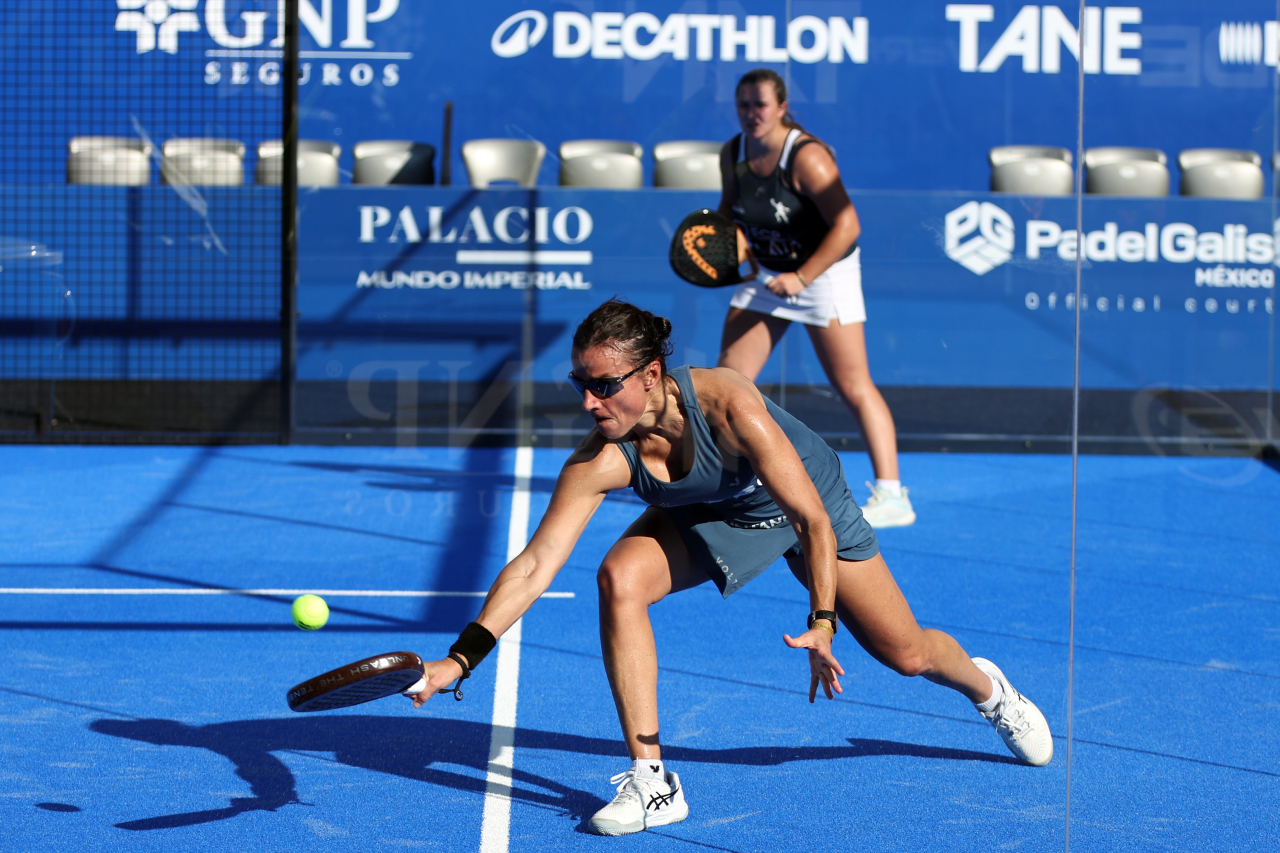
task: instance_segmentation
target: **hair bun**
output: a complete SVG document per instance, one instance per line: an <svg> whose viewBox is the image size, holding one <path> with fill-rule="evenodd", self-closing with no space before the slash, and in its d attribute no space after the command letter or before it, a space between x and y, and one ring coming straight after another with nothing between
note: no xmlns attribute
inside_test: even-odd
<svg viewBox="0 0 1280 853"><path fill-rule="evenodd" d="M662 372L666 372L665 358L671 354L673 347L669 340L673 327L669 320L614 297L598 307L580 324L574 334L573 347L581 352L595 346L611 342L627 355L633 366L645 365L656 359L660 362Z"/></svg>

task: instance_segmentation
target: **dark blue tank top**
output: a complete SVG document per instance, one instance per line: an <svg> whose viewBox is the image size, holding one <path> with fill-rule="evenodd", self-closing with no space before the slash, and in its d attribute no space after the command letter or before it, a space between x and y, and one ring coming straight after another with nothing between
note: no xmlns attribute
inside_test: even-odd
<svg viewBox="0 0 1280 853"><path fill-rule="evenodd" d="M683 403L687 431L691 434L694 452L692 465L687 475L675 482L664 482L653 476L641 461L635 445L628 440L617 443L632 470L631 487L640 499L653 506L668 507L705 504L731 525L748 528L781 526L788 523L781 510L761 484L747 458L727 455L718 446L697 401L688 366L672 368L667 375L676 381ZM860 511L851 499L841 500L848 492L841 464L833 450L807 426L765 397L766 408L798 453L825 506L834 527L860 520Z"/></svg>

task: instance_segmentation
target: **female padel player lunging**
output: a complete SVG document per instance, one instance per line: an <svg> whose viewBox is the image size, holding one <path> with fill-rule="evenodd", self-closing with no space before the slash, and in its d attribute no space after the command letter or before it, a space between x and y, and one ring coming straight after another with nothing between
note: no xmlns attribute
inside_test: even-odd
<svg viewBox="0 0 1280 853"><path fill-rule="evenodd" d="M776 72L758 68L742 76L736 90L737 113L742 132L727 142L721 151L722 195L718 211L743 227L757 262L772 273L736 288L723 330L719 366L732 368L754 381L792 321L804 323L826 376L859 422L876 477L863 515L874 529L910 525L917 518L899 478L896 431L889 407L870 377L864 334L865 311L861 282L858 216L843 186L834 158L825 145L807 133L789 116L785 84Z"/></svg>
<svg viewBox="0 0 1280 853"><path fill-rule="evenodd" d="M876 536L851 497L838 457L814 432L768 400L746 378L729 369L666 368L671 323L618 300L594 310L575 331L570 379L596 425L562 468L548 508L525 549L499 573L475 622L469 623L445 659L425 664L426 689L413 697L416 708L479 664L503 633L546 591L609 491L630 488L649 505L609 551L598 573L601 643L606 668L632 767L614 778L618 795L590 820L595 832L616 836L683 820L689 811L678 777L661 762L657 700L658 664L648 608L668 595L712 580L726 597L783 556L811 597L807 631L784 643L809 652L811 703L820 684L828 698L843 691L837 677L845 673L830 649L840 624L875 658L902 675L919 676L961 692L992 723L1016 757L1034 766L1048 763L1053 743L1045 718L990 661L969 656L950 635L920 628L879 553Z"/></svg>

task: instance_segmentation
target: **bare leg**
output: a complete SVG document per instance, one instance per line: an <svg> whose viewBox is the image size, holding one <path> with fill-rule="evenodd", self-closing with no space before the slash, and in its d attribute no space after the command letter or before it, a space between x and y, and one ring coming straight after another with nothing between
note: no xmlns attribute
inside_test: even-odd
<svg viewBox="0 0 1280 853"><path fill-rule="evenodd" d="M920 628L881 555L877 555L869 560L857 562L837 560L837 612L843 624L865 650L884 665L905 676L922 676L930 681L958 691L975 704L986 701L992 694L991 678L979 670L956 640L944 632ZM807 571L802 556L787 559L792 572L806 587Z"/></svg>
<svg viewBox="0 0 1280 853"><path fill-rule="evenodd" d="M731 307L725 320L718 366L732 368L754 382L760 371L768 359L774 347L786 331L791 321L752 311Z"/></svg>
<svg viewBox="0 0 1280 853"><path fill-rule="evenodd" d="M598 573L601 644L606 669L626 746L631 758L661 758L657 701L657 654L647 608L668 595L708 581L709 577L697 567L667 514L650 507L634 522L607 554Z"/></svg>
<svg viewBox="0 0 1280 853"><path fill-rule="evenodd" d="M840 324L834 317L828 327L807 326L815 350L827 376L844 400L859 423L866 443L876 478L899 480L896 431L891 411L870 377L863 323Z"/></svg>

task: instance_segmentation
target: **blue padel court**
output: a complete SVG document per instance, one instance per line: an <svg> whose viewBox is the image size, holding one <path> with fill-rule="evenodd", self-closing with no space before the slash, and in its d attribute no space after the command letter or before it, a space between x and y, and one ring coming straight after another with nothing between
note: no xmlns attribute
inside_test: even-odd
<svg viewBox="0 0 1280 853"><path fill-rule="evenodd" d="M628 766L600 656L594 574L607 549L642 506L625 492L606 501L548 594L466 684L463 702L440 695L419 712L398 696L334 713L292 714L284 696L293 683L355 659L400 648L438 659L481 605L481 594L544 510L566 450L1 447L0 612L5 850L569 850L620 846L658 850L1048 850L1062 847L1068 794L1067 703L1070 611L1070 457L922 454L903 457L920 520L912 527L881 532L882 550L922 624L951 632L971 654L991 657L1044 712L1055 732L1055 759L1044 769L1016 764L994 732L958 694L883 669L842 633L833 648L848 672L842 698L807 704L807 662L780 639L802 629L808 598L781 563L724 602L710 583L655 605L664 759L682 778L691 812L687 821L618 840L589 835L585 822L614 795L608 779ZM1252 459L1088 457L1081 458L1070 833L1080 850L1275 850L1280 789L1280 614L1280 473ZM289 621L293 596L320 591L333 610L325 629L303 633ZM843 455L851 478L866 467L865 456Z"/></svg>

